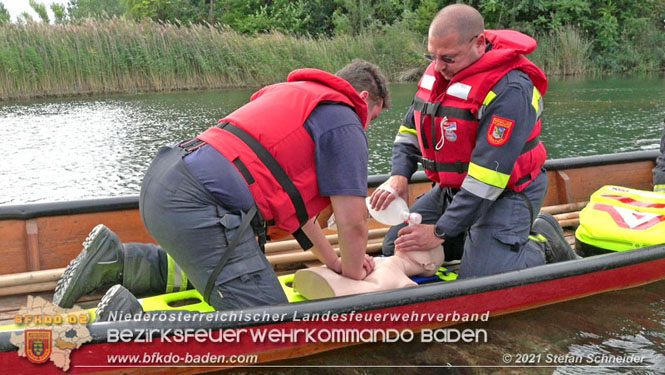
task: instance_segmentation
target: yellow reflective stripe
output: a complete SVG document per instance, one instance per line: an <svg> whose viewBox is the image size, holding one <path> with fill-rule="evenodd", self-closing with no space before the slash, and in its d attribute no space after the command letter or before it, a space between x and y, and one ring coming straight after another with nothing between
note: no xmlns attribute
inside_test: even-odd
<svg viewBox="0 0 665 375"><path fill-rule="evenodd" d="M188 280L188 279L184 271L181 270L181 282L180 291L182 291L187 290Z"/></svg>
<svg viewBox="0 0 665 375"><path fill-rule="evenodd" d="M538 116L542 111L541 106L541 104L542 96L536 87L534 87L532 98L532 103L531 103L535 110Z"/></svg>
<svg viewBox="0 0 665 375"><path fill-rule="evenodd" d="M168 266L167 275L167 283L165 291L165 293L169 293L173 292L174 287L175 271L176 266L175 262L171 257L170 255L167 255L167 262Z"/></svg>
<svg viewBox="0 0 665 375"><path fill-rule="evenodd" d="M535 234L537 235L529 235L528 238L536 242L542 243L547 242L547 240L544 236L540 234Z"/></svg>
<svg viewBox="0 0 665 375"><path fill-rule="evenodd" d="M663 185L655 185L654 188L654 192L665 192L665 184L661 184Z"/></svg>
<svg viewBox="0 0 665 375"><path fill-rule="evenodd" d="M403 125L401 126L400 127L398 133L404 134L404 133L416 135L417 137L417 130L415 129L409 128Z"/></svg>
<svg viewBox="0 0 665 375"><path fill-rule="evenodd" d="M510 175L505 174L495 171L489 169L470 162L468 171L468 175L486 184L500 188L505 188L510 178Z"/></svg>
<svg viewBox="0 0 665 375"><path fill-rule="evenodd" d="M482 105L487 106L496 98L497 94L492 91L490 91L485 98Z"/></svg>

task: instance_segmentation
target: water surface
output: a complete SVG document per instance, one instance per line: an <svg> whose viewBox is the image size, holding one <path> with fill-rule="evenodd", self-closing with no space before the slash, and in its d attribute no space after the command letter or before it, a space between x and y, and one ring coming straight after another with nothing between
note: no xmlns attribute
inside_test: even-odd
<svg viewBox="0 0 665 375"><path fill-rule="evenodd" d="M0 150L0 174L3 178L3 193L0 197L0 205L138 194L142 176L159 147L195 136L247 101L254 89L225 90L113 96L76 99L58 99L0 104L0 137L7 145ZM650 149L657 148L665 115L665 80L661 77L645 79L622 78L556 81L552 82L546 96L542 138L547 147L550 158L558 158ZM385 112L373 123L368 132L370 147L370 174L389 174L392 142L415 92L415 84L392 85L393 108Z"/></svg>

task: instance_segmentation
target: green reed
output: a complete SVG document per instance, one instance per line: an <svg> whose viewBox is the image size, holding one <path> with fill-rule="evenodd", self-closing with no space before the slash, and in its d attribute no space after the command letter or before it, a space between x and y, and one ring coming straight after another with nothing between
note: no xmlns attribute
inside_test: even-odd
<svg viewBox="0 0 665 375"><path fill-rule="evenodd" d="M119 18L108 20L87 20L77 24L51 25L32 23L25 25L7 24L0 27L0 99L97 93L172 90L247 86L258 86L285 80L289 72L300 67L312 67L334 72L355 58L361 58L377 63L391 80L398 80L400 73L423 64L417 57L423 50L422 38L390 28L357 37L343 36L326 39L290 36L275 33L250 36L237 33L227 28L198 25L186 27L149 21L137 22Z"/></svg>
<svg viewBox="0 0 665 375"><path fill-rule="evenodd" d="M225 27L202 25L183 26L146 21L138 22L121 18L107 20L88 20L62 25L31 23L25 25L7 24L0 26L0 100L46 96L60 96L104 93L260 86L284 80L291 70L302 67L311 67L333 72L358 57L378 64L392 82L417 80L427 65L422 55L426 47L426 38L408 31L398 25L388 26L357 36L339 36L331 38L317 38L276 33L248 35L238 33ZM592 44L574 28L564 27L538 37L539 48L529 57L549 75L575 75L598 72L597 65L592 58Z"/></svg>
<svg viewBox="0 0 665 375"><path fill-rule="evenodd" d="M534 53L528 57L549 75L581 75L595 72L599 69L592 61L592 43L582 36L580 32L571 27L562 27L551 32L537 37L538 47Z"/></svg>

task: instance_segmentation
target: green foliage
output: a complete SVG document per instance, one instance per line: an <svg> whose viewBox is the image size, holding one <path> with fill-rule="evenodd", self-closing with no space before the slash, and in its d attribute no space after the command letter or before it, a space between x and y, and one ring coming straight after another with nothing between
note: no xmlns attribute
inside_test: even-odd
<svg viewBox="0 0 665 375"><path fill-rule="evenodd" d="M415 10L406 10L404 16L405 24L412 30L422 35L427 35L430 23L436 14L444 5L440 4L440 1L434 0L423 0Z"/></svg>
<svg viewBox="0 0 665 375"><path fill-rule="evenodd" d="M0 26L2 26L4 24L9 23L11 19L9 13L2 2L0 2Z"/></svg>
<svg viewBox="0 0 665 375"><path fill-rule="evenodd" d="M78 20L90 17L94 18L98 18L118 16L122 16L126 14L128 9L124 2L126 0L69 0L67 7L67 13L72 20Z"/></svg>
<svg viewBox="0 0 665 375"><path fill-rule="evenodd" d="M68 21L67 16L67 12L65 6L57 3L53 3L50 8L54 14L54 23L59 24L63 24L67 22Z"/></svg>
<svg viewBox="0 0 665 375"><path fill-rule="evenodd" d="M27 24L32 23L35 21L34 20L30 14L26 12L22 12L17 18L17 23L20 24Z"/></svg>
<svg viewBox="0 0 665 375"><path fill-rule="evenodd" d="M39 3L35 0L29 0L29 4L31 8L35 11L43 23L50 23L50 19L47 12L46 7L44 4Z"/></svg>

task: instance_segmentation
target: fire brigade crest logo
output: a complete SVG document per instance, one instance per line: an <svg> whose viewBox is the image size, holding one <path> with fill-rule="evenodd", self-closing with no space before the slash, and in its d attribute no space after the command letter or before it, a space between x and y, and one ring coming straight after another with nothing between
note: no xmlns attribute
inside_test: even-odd
<svg viewBox="0 0 665 375"><path fill-rule="evenodd" d="M10 343L18 348L17 355L28 359L31 363L43 364L50 361L58 368L65 372L69 370L71 363L70 356L71 352L79 348L86 343L92 341L92 337L87 328L90 318L88 312L77 306L70 309L62 309L51 302L39 297L28 296L27 306L20 309L14 319L17 332L11 333L10 338Z"/></svg>
<svg viewBox="0 0 665 375"><path fill-rule="evenodd" d="M515 123L514 121L496 116L493 116L490 125L487 135L487 140L489 144L496 146L501 146L505 144L509 139L511 133Z"/></svg>
<svg viewBox="0 0 665 375"><path fill-rule="evenodd" d="M34 363L44 363L49 359L51 354L52 332L51 330L33 330L29 329L25 331L25 337L26 349L25 353L28 360Z"/></svg>

